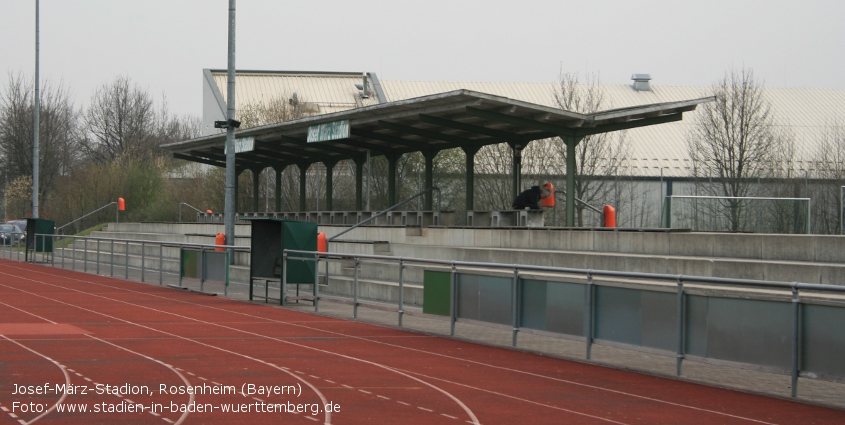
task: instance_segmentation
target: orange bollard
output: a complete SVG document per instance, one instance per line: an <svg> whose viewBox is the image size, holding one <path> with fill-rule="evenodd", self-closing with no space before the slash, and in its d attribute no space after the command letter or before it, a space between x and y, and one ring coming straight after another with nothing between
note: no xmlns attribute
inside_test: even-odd
<svg viewBox="0 0 845 425"><path fill-rule="evenodd" d="M125 201L122 197L118 199L118 210L121 211L125 211Z"/></svg>
<svg viewBox="0 0 845 425"><path fill-rule="evenodd" d="M320 252L327 252L327 239L325 233L321 232L320 231L317 235L317 251Z"/></svg>
<svg viewBox="0 0 845 425"><path fill-rule="evenodd" d="M606 205L603 207L604 227L611 228L616 228L616 211L611 205Z"/></svg>
<svg viewBox="0 0 845 425"><path fill-rule="evenodd" d="M554 187L551 183L547 183L543 185L544 188L548 188L550 192L549 196L540 200L540 205L543 207L555 207L555 202Z"/></svg>
<svg viewBox="0 0 845 425"><path fill-rule="evenodd" d="M206 212L208 214L213 214L213 211L211 209L207 209Z"/></svg>
<svg viewBox="0 0 845 425"><path fill-rule="evenodd" d="M216 235L215 242L216 245L225 245L225 234L221 232ZM214 249L217 251L224 251L224 248L220 247Z"/></svg>

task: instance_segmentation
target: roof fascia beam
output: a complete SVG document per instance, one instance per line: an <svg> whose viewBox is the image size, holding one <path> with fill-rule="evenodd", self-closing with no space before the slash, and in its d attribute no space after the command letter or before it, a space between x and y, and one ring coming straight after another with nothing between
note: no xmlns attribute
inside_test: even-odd
<svg viewBox="0 0 845 425"><path fill-rule="evenodd" d="M474 108L466 108L467 114L471 116L504 123L526 127L541 131L545 133L534 136L526 137L526 140L535 140L558 136L559 135L570 135L575 136L575 129L548 123L543 123L532 120L491 111Z"/></svg>
<svg viewBox="0 0 845 425"><path fill-rule="evenodd" d="M498 139L501 139L502 142L511 141L527 141L530 139L518 134L493 129L443 118L427 115L419 115L420 121L432 124L472 133L484 135Z"/></svg>
<svg viewBox="0 0 845 425"><path fill-rule="evenodd" d="M225 162L221 162L193 156L179 153L173 153L174 158L188 161L193 162L201 163L214 166L219 167L225 168L226 165Z"/></svg>
<svg viewBox="0 0 845 425"><path fill-rule="evenodd" d="M441 147L446 148L457 147L465 145L481 145L488 144L499 143L502 141L488 139L481 141L472 140L450 135L446 135L438 132L428 130L420 129L410 126L383 121L379 121L380 127L390 130L414 135L430 139L442 141L454 145L454 146ZM421 150L426 148L426 146L421 146Z"/></svg>
<svg viewBox="0 0 845 425"><path fill-rule="evenodd" d="M604 133L641 127L666 123L678 121L682 121L682 113L673 114L615 123L604 125L600 125L592 128L576 130L575 137L582 137L595 134Z"/></svg>

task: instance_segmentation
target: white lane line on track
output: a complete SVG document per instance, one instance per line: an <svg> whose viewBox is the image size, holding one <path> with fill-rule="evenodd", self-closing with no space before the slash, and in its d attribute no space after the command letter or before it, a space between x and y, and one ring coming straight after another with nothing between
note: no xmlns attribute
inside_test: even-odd
<svg viewBox="0 0 845 425"><path fill-rule="evenodd" d="M454 401L471 419L473 424L480 424L477 418L470 408L459 399L447 391L421 379L385 365L351 356L296 343L282 339L247 331L218 324L205 322L194 318L149 307L134 304L129 302L94 294L90 294L86 292L30 279L30 280L46 285L57 286L63 289L84 294L89 296L101 298L137 307L202 323L208 325L236 331L287 344L364 363L398 374L427 386L439 392ZM113 317L103 313L95 312L92 310L77 306L72 304L54 300L55 301L106 316ZM115 317L113 318L147 328L146 326ZM320 394L324 404L328 403L319 391L312 386L313 389ZM326 423L330 423L330 412L325 412L327 419ZM51 298L32 293L32 295L38 296L49 299ZM153 328L149 328L165 334L170 334ZM295 371L300 374L306 374L303 372ZM93 284L91 282L81 281L85 283ZM185 338L180 336L173 335L179 338ZM302 380L310 386L309 382ZM27 293L27 291L17 290Z"/></svg>
<svg viewBox="0 0 845 425"><path fill-rule="evenodd" d="M146 359L164 366L172 371L179 376L186 385L190 388L191 384L187 378L174 368L155 358L143 354L127 348L102 339L88 334L84 336L114 347ZM187 418L189 413L186 408L186 410L174 424L178 425L184 422ZM196 396L191 392L189 399L189 404L193 405Z"/></svg>
<svg viewBox="0 0 845 425"><path fill-rule="evenodd" d="M205 321L183 315L135 304L129 302L100 295L87 293L83 291L33 279L22 277L22 279L59 288L93 297L100 298L136 307L182 318L193 321L271 340L298 347L368 364L400 375L429 387L442 394L453 401L464 411L474 424L480 424L473 411L459 399L447 391L430 383L416 377L400 371L386 365L363 359L288 341L284 339L272 337L265 335ZM136 325L180 338L182 337L129 321L53 299L53 301L68 305ZM320 396L324 404L328 403L323 394L307 381L302 380L308 385ZM64 277L64 279L75 280L83 283L104 286L99 284L78 279ZM51 298L3 285L12 289L49 299ZM330 423L330 412L325 412L326 423ZM56 277L61 277L37 271L38 273ZM136 291L126 291L138 294L144 294ZM266 361L254 359L267 365ZM220 347L209 346L222 350ZM200 342L195 343L207 345Z"/></svg>
<svg viewBox="0 0 845 425"><path fill-rule="evenodd" d="M450 359L487 367L554 381L632 397L679 407L747 421L770 425L772 423L713 410L626 392L549 376L521 370L495 365L444 354L436 353L419 349L397 345L386 342L308 326L301 324L307 322L292 321L288 322L208 305L201 304L180 300L173 300L162 296L121 288L122 291L141 294L155 298L162 298L181 303L263 320L275 323L285 324L302 328L369 342L438 357ZM63 277L39 271L39 273L55 277ZM93 285L101 286L105 285L92 282L82 281ZM320 321L334 323L334 321ZM372 326L380 326L372 324L366 324Z"/></svg>
<svg viewBox="0 0 845 425"><path fill-rule="evenodd" d="M397 374L418 382L439 392L454 401L470 418L474 424L479 424L477 417L461 400L443 389L416 377L382 364L358 358L291 342L286 340L213 323L206 322L201 320L179 314L164 311L100 295L92 294L71 288L27 278L21 278L46 285L58 287L66 290L121 303L198 322L268 339L291 345L332 355L372 365ZM111 316L60 301L54 301L106 316ZM100 286L104 285L72 278L64 278L85 283ZM317 392L326 404L326 399L309 382L302 380ZM145 326L114 317L116 319L143 327ZM325 412L327 419L326 423L330 423L330 412ZM41 295L31 293L32 295L50 299ZM140 292L125 290L132 293L144 294ZM169 333L150 328L162 333L169 334ZM36 273L51 275L47 273L38 272ZM14 288L25 293L29 292ZM303 374L303 372L297 371L298 373ZM188 305L197 305L192 303Z"/></svg>
<svg viewBox="0 0 845 425"><path fill-rule="evenodd" d="M59 323L50 320L43 317L27 311L21 309L2 302L0 302L0 304L1 304L11 309L13 309L34 317L38 318L44 321L48 322L52 324L57 324Z"/></svg>
<svg viewBox="0 0 845 425"><path fill-rule="evenodd" d="M75 305L52 298L20 289L1 284L1 286L55 302L107 317L129 324L184 340L220 351L241 357L263 364L270 366L269 362L240 353L205 343L189 338L174 334L120 318ZM322 392L304 378L295 375L277 366L273 367L286 373L303 382L315 392L321 400L324 405L329 403ZM98 295L86 294L101 298L135 306L140 307L130 303ZM26 278L26 280L51 286L61 287L62 286ZM325 424L331 424L331 412L323 412L326 418ZM62 288L64 289L85 294L84 292L68 288ZM184 317L188 319L203 323L201 320ZM155 309L148 308L149 310L160 311ZM180 317L184 316L175 315Z"/></svg>
<svg viewBox="0 0 845 425"><path fill-rule="evenodd" d="M27 350L36 355L47 359L55 365L60 368L65 377L66 386L71 386L71 378L66 369L63 365L36 351L4 335L0 334L1 337ZM50 408L28 422L20 421L26 425L34 423L40 419L55 411L56 407L66 399L67 393L65 392Z"/></svg>

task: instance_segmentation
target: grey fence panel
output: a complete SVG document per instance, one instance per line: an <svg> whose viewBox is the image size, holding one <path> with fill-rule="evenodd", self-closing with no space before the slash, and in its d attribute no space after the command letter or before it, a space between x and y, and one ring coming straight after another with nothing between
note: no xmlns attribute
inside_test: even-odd
<svg viewBox="0 0 845 425"><path fill-rule="evenodd" d="M642 329L641 346L676 352L678 344L678 325L677 294L672 293L649 291L643 291L641 295L642 305Z"/></svg>
<svg viewBox="0 0 845 425"><path fill-rule="evenodd" d="M694 295L687 295L685 309L685 353L703 358L707 356L707 336L708 332L707 323L709 297Z"/></svg>
<svg viewBox="0 0 845 425"><path fill-rule="evenodd" d="M843 355L845 351L845 309L838 307L806 304L802 304L802 335L801 370L806 373L814 374L818 376L840 381L845 381L845 359Z"/></svg>
<svg viewBox="0 0 845 425"><path fill-rule="evenodd" d="M521 319L520 326L532 329L559 333L577 336L583 336L584 320L584 301L586 294L586 285L553 281L545 281L529 279L524 279L520 281L522 290L520 302Z"/></svg>
<svg viewBox="0 0 845 425"><path fill-rule="evenodd" d="M621 343L636 345L641 345L642 337L642 291L638 290L603 286L598 286L596 290L595 307L595 338Z"/></svg>
<svg viewBox="0 0 845 425"><path fill-rule="evenodd" d="M792 342L790 331L792 324L792 304L787 302L712 297L708 300L706 347L706 357L716 359L771 367L784 371L790 370Z"/></svg>
<svg viewBox="0 0 845 425"><path fill-rule="evenodd" d="M458 274L458 317L463 318L507 325L512 324L513 317L512 312L513 299L512 278L463 274Z"/></svg>

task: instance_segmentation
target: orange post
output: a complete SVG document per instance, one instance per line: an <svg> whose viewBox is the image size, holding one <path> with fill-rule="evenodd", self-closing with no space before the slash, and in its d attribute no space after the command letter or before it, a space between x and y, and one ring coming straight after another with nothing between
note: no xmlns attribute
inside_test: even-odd
<svg viewBox="0 0 845 425"><path fill-rule="evenodd" d="M121 211L125 211L125 201L122 197L118 199L118 210Z"/></svg>
<svg viewBox="0 0 845 425"><path fill-rule="evenodd" d="M216 245L225 245L225 234L221 232L216 235L215 242ZM217 251L224 251L224 248L220 247L214 249Z"/></svg>
<svg viewBox="0 0 845 425"><path fill-rule="evenodd" d="M327 252L327 239L325 233L321 232L320 231L317 235L317 251L320 252Z"/></svg>
<svg viewBox="0 0 845 425"><path fill-rule="evenodd" d="M604 227L611 228L616 228L616 211L611 205L606 205L603 207Z"/></svg>
<svg viewBox="0 0 845 425"><path fill-rule="evenodd" d="M211 214L214 212L210 209L207 209L206 212L207 214Z"/></svg>
<svg viewBox="0 0 845 425"><path fill-rule="evenodd" d="M547 183L543 185L543 187L549 189L549 196L540 200L540 205L543 207L555 207L555 202L554 187L551 183Z"/></svg>

